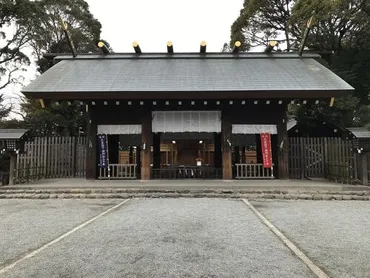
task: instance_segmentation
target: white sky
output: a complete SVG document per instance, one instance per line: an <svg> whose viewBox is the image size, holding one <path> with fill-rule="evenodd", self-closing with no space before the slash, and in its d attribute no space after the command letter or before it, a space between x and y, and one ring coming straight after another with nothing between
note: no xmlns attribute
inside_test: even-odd
<svg viewBox="0 0 370 278"><path fill-rule="evenodd" d="M230 38L230 29L232 24L238 16L243 4L243 0L184 0L182 1L171 0L87 0L90 6L90 11L101 23L103 27L101 37L109 42L115 52L133 52L132 41L138 41L142 52L166 52L166 41L173 41L175 52L198 52L200 43L204 39L207 43L207 51L212 52L219 52L225 42L229 42Z"/></svg>

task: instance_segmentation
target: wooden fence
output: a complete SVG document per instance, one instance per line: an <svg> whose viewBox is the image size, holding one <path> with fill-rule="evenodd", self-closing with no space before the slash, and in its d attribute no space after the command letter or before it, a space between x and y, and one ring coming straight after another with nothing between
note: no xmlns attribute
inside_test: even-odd
<svg viewBox="0 0 370 278"><path fill-rule="evenodd" d="M330 180L343 183L354 183L358 182L357 170L357 160L356 155L352 150L352 141L344 140L340 138L313 138L293 137L289 139L289 160L290 178L297 179L320 177L324 177Z"/></svg>
<svg viewBox="0 0 370 278"><path fill-rule="evenodd" d="M34 140L26 142L25 147L25 152L18 155L15 174L15 178L18 182L26 178L24 173L27 173L27 176L39 176L41 175L46 178L59 178L84 177L86 173L86 138L82 137L36 137ZM42 169L42 173L40 173L40 169ZM37 174L33 172L37 170Z"/></svg>

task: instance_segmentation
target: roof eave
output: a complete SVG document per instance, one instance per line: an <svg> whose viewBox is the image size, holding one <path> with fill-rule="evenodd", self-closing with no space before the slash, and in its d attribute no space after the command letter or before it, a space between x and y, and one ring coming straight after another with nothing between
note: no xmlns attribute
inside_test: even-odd
<svg viewBox="0 0 370 278"><path fill-rule="evenodd" d="M308 99L319 99L344 96L354 91L354 89L338 90L321 90L315 89L313 90L260 90L238 91L175 91L112 91L106 92L102 91L88 92L83 91L77 92L70 91L58 92L51 92L21 91L25 96L31 99L40 99L77 100L110 99L170 99L174 98L191 99L202 99L206 98L213 99L265 99L280 99L282 98L297 99L303 98Z"/></svg>

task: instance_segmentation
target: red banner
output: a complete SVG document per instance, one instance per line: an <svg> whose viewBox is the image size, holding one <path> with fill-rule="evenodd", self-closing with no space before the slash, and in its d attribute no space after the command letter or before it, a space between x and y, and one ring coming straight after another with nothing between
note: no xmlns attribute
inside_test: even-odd
<svg viewBox="0 0 370 278"><path fill-rule="evenodd" d="M269 133L261 133L260 136L261 140L262 156L263 160L263 164L264 168L272 168L272 156L271 141L271 137Z"/></svg>

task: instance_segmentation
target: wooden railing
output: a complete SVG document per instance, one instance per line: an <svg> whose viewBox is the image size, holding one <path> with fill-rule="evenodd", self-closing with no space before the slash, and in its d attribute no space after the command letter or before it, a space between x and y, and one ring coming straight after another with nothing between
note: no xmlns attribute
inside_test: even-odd
<svg viewBox="0 0 370 278"><path fill-rule="evenodd" d="M222 169L215 168L206 166L172 166L168 167L159 169L152 169L152 178L155 179L222 179Z"/></svg>
<svg viewBox="0 0 370 278"><path fill-rule="evenodd" d="M236 169L236 173L235 178L238 179L269 179L274 178L272 174L272 172L271 168L265 168L264 169L263 164L235 164Z"/></svg>
<svg viewBox="0 0 370 278"><path fill-rule="evenodd" d="M99 171L99 175L98 179L136 179L137 177L137 164L109 164L109 171L108 168L100 168Z"/></svg>

